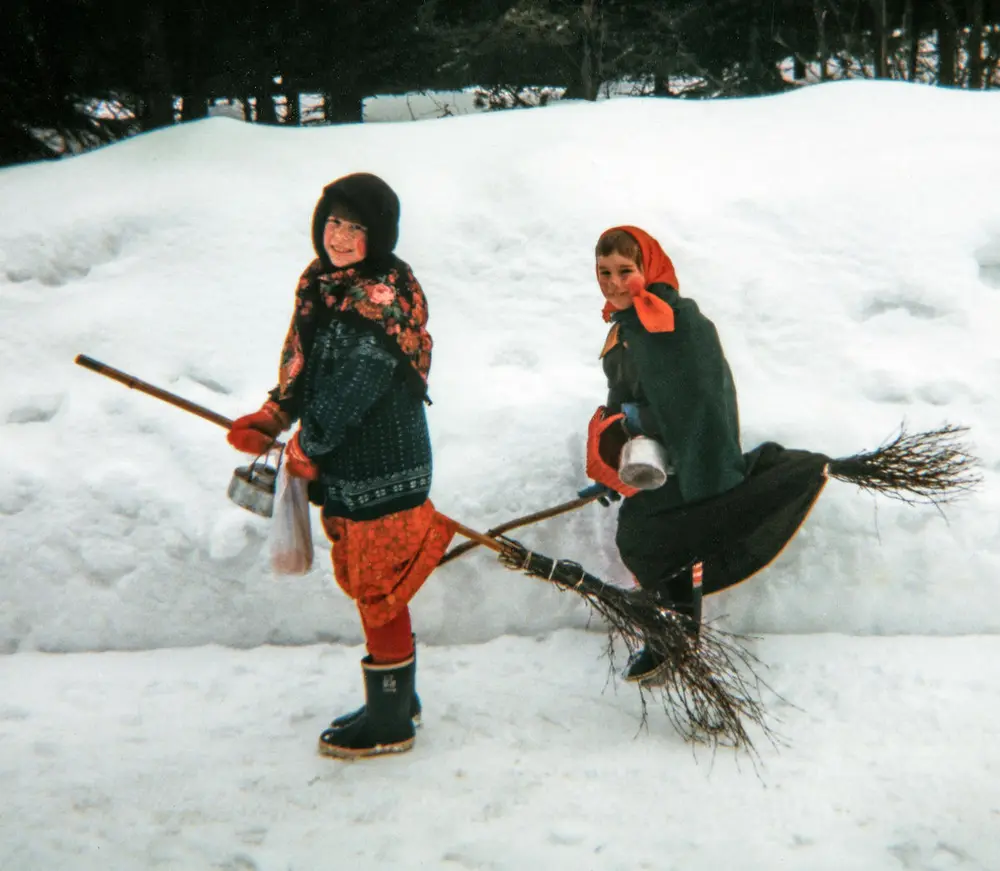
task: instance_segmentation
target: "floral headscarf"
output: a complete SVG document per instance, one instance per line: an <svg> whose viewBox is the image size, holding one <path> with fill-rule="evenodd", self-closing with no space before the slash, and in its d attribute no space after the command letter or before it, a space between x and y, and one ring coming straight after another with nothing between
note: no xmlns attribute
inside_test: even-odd
<svg viewBox="0 0 1000 871"><path fill-rule="evenodd" d="M316 329L332 315L359 317L376 326L419 378L425 392L431 361L432 340L426 328L428 312L426 298L409 265L394 257L394 265L381 275L368 276L355 267L327 270L318 258L306 268L299 280L294 314L282 351L276 400L280 403L293 397L297 380L302 373Z"/></svg>

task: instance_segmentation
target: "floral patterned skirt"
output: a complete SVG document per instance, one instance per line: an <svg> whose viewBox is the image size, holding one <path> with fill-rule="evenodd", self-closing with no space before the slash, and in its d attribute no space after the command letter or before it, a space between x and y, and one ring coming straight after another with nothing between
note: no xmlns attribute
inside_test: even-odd
<svg viewBox="0 0 1000 871"><path fill-rule="evenodd" d="M373 520L357 521L336 517L323 518L323 526L332 545L332 560L335 579L346 594L356 601L365 623L373 628L383 626L393 620L410 601L441 560L455 532L454 522L436 512L430 499L418 506Z"/></svg>

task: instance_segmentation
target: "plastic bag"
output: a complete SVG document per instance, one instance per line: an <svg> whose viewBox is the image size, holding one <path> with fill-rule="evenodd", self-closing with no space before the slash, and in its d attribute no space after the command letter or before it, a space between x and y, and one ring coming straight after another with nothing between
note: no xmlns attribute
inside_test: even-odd
<svg viewBox="0 0 1000 871"><path fill-rule="evenodd" d="M271 563L273 572L280 575L296 575L308 573L312 565L314 552L310 520L310 505L307 493L308 482L304 479L291 476L287 473L286 467L284 463L279 467L275 503L269 537Z"/></svg>

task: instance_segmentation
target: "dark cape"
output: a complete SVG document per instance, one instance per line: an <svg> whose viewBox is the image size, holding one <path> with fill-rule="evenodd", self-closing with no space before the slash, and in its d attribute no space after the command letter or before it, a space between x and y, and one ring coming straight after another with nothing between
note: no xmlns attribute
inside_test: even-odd
<svg viewBox="0 0 1000 871"><path fill-rule="evenodd" d="M830 458L822 454L801 450L790 450L769 441L743 456L747 473L744 482L714 497L678 505L644 506L644 510L628 512L628 499L622 507L627 519L619 524L617 542L628 566L642 566L649 581L643 586L654 586L671 593L669 580L697 561L703 562L702 594L715 593L753 576L778 556L801 526L825 486Z"/></svg>
<svg viewBox="0 0 1000 871"><path fill-rule="evenodd" d="M603 365L609 382L608 411L615 414L624 401L639 404L643 433L663 444L674 470L671 481L656 498L658 504L691 502L713 496L741 483L746 472L740 446L739 419L735 384L715 327L694 302L666 284L658 283L650 285L649 292L666 301L674 312L675 328L668 332L649 332L642 324L634 308L614 313L612 319L620 331L620 340L604 354Z"/></svg>

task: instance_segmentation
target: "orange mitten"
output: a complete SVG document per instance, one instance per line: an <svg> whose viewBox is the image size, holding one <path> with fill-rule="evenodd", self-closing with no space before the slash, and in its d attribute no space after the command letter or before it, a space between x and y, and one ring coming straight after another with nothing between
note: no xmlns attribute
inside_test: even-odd
<svg viewBox="0 0 1000 871"><path fill-rule="evenodd" d="M319 476L319 469L316 465L303 451L299 441L300 431L297 431L285 446L284 459L287 471L290 476L302 478L309 481L315 481Z"/></svg>
<svg viewBox="0 0 1000 871"><path fill-rule="evenodd" d="M275 402L268 401L257 412L235 419L227 436L227 441L238 450L259 456L270 448L276 436L287 427L287 419Z"/></svg>
<svg viewBox="0 0 1000 871"><path fill-rule="evenodd" d="M621 450L629 437L620 422L624 420L624 414L617 414L605 417L606 407L600 406L591 419L588 428L586 471L589 478L610 488L626 497L632 496L641 491L627 485L618 477L617 471Z"/></svg>

